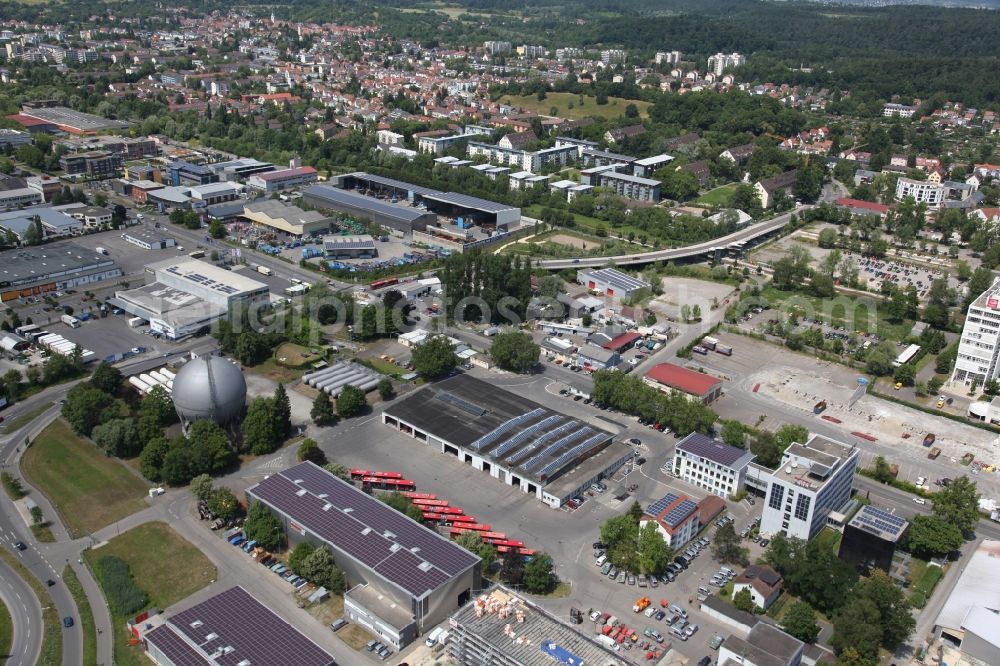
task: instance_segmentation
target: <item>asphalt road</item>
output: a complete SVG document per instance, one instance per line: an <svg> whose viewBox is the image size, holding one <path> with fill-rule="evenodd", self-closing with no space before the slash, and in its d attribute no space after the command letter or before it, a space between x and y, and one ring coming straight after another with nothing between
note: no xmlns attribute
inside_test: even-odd
<svg viewBox="0 0 1000 666"><path fill-rule="evenodd" d="M11 617L13 629L12 641L7 653L7 666L32 666L36 664L41 647L42 629L41 607L32 589L4 560L0 560L0 598L6 606Z"/></svg>

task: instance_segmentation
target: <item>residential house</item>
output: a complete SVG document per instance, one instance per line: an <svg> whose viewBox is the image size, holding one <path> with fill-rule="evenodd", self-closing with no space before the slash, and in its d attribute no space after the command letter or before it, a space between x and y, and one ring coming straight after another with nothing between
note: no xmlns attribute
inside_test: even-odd
<svg viewBox="0 0 1000 666"><path fill-rule="evenodd" d="M629 138L637 137L645 134L645 127L641 125L630 126L612 129L605 132L604 137L605 141L610 144L614 144L619 143Z"/></svg>
<svg viewBox="0 0 1000 666"><path fill-rule="evenodd" d="M783 578L769 566L753 564L746 568L740 575L735 578L733 588L733 596L745 589L749 590L754 604L762 610L767 610L781 594Z"/></svg>
<svg viewBox="0 0 1000 666"><path fill-rule="evenodd" d="M753 186L763 208L767 209L773 205L776 192L783 191L790 194L796 181L797 174L797 170L791 170L770 178L759 181Z"/></svg>

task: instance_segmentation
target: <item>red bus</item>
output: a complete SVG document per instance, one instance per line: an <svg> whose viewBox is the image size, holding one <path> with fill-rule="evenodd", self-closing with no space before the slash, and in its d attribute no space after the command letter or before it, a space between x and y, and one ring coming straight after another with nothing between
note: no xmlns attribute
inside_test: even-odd
<svg viewBox="0 0 1000 666"><path fill-rule="evenodd" d="M384 478L366 476L362 478L362 483L368 485L384 489L397 490L412 490L416 487L414 482L406 479Z"/></svg>
<svg viewBox="0 0 1000 666"><path fill-rule="evenodd" d="M477 519L473 516L469 515L449 515L447 519L455 523L475 523Z"/></svg>
<svg viewBox="0 0 1000 666"><path fill-rule="evenodd" d="M480 536L485 540L489 541L495 539L506 539L507 534L500 532L484 531Z"/></svg>
<svg viewBox="0 0 1000 666"><path fill-rule="evenodd" d="M404 474L397 472L385 472L373 471L367 475L380 478L397 479L402 479Z"/></svg>
<svg viewBox="0 0 1000 666"><path fill-rule="evenodd" d="M534 549L521 547L517 549L517 554L524 556L533 556L537 553Z"/></svg>
<svg viewBox="0 0 1000 666"><path fill-rule="evenodd" d="M363 477L368 477L374 475L374 473L366 470L358 469L351 469L351 475L352 479L359 479Z"/></svg>
<svg viewBox="0 0 1000 666"><path fill-rule="evenodd" d="M425 520L436 521L441 521L443 517L441 514L432 512L423 512L421 517Z"/></svg>
<svg viewBox="0 0 1000 666"><path fill-rule="evenodd" d="M406 497L412 500L421 499L436 499L436 495L429 493L423 493L408 491L401 493Z"/></svg>
<svg viewBox="0 0 1000 666"><path fill-rule="evenodd" d="M450 531L451 536L455 536L470 531L474 531L485 532L490 530L490 524L480 524L464 523L460 525L453 525Z"/></svg>
<svg viewBox="0 0 1000 666"><path fill-rule="evenodd" d="M448 507L448 500L426 499L414 499L410 501L415 505L421 507Z"/></svg>
<svg viewBox="0 0 1000 666"><path fill-rule="evenodd" d="M445 506L438 509L439 513L446 514L450 516L456 516L464 514L464 510L458 507L449 507Z"/></svg>
<svg viewBox="0 0 1000 666"><path fill-rule="evenodd" d="M523 541L516 540L500 539L487 539L491 544L499 548L500 547L519 548L525 545Z"/></svg>
<svg viewBox="0 0 1000 666"><path fill-rule="evenodd" d="M390 286L398 284L398 278L387 278L385 279L377 280L370 283L370 290L376 290L388 286Z"/></svg>
<svg viewBox="0 0 1000 666"><path fill-rule="evenodd" d="M533 556L537 552L533 549L521 547L500 546L496 546L497 552L503 554L516 554L522 556Z"/></svg>

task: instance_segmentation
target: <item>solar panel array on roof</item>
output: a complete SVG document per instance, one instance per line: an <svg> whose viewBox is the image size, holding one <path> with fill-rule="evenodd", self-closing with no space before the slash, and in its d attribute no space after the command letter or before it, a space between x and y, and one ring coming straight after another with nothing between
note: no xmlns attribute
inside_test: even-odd
<svg viewBox="0 0 1000 666"><path fill-rule="evenodd" d="M667 513L661 520L671 527L676 527L693 512L697 510L697 506L692 500L685 498Z"/></svg>
<svg viewBox="0 0 1000 666"><path fill-rule="evenodd" d="M862 507L856 516L851 520L851 524L876 533L884 537L897 538L906 527L907 521L903 518L878 507L867 505Z"/></svg>
<svg viewBox="0 0 1000 666"><path fill-rule="evenodd" d="M565 418L561 415L551 415L508 439L490 453L498 459L514 448L523 443L535 435Z"/></svg>
<svg viewBox="0 0 1000 666"><path fill-rule="evenodd" d="M350 174L348 175L357 180L392 188L408 191L423 195L432 194L439 194L437 190L394 179L362 172Z"/></svg>
<svg viewBox="0 0 1000 666"><path fill-rule="evenodd" d="M677 444L677 449L717 463L729 467L747 455L747 451L723 443L703 434L695 432L687 436Z"/></svg>
<svg viewBox="0 0 1000 666"><path fill-rule="evenodd" d="M499 203L463 194L450 192L445 193L424 194L424 198L431 200L449 204L460 207L472 209L490 213L497 213L513 209L515 207L508 205Z"/></svg>
<svg viewBox="0 0 1000 666"><path fill-rule="evenodd" d="M476 564L479 558L374 498L311 463L303 463L271 476L251 488L247 492L287 516L306 529L415 597L435 589Z"/></svg>
<svg viewBox="0 0 1000 666"><path fill-rule="evenodd" d="M294 655L295 666L329 666L335 663L333 657L261 603L241 587L233 587L171 617L167 623L148 632L144 638L166 655L175 666L238 666L242 664L257 666L284 666L289 663L289 655Z"/></svg>
<svg viewBox="0 0 1000 666"><path fill-rule="evenodd" d="M557 450L575 440L587 435L594 430L588 426L585 426L560 439L547 447L528 461L520 466L523 470L529 471L537 467L543 458L553 455Z"/></svg>
<svg viewBox="0 0 1000 666"><path fill-rule="evenodd" d="M498 440L501 436L515 428L519 425L545 414L545 409L538 408L529 412L510 419L502 424L491 432L480 438L470 446L477 451Z"/></svg>
<svg viewBox="0 0 1000 666"><path fill-rule="evenodd" d="M647 507L646 513L651 516L658 516L670 505L677 501L678 497L679 496L669 493L667 495Z"/></svg>
<svg viewBox="0 0 1000 666"><path fill-rule="evenodd" d="M542 477L546 477L552 472L560 468L572 460L583 455L588 451L606 439L603 432L593 436L584 442L573 447L545 466L538 474Z"/></svg>
<svg viewBox="0 0 1000 666"><path fill-rule="evenodd" d="M466 412L475 416L481 416L487 412L485 408L473 402L466 400L447 391L438 390L435 395L436 398L453 405Z"/></svg>
<svg viewBox="0 0 1000 666"><path fill-rule="evenodd" d="M538 438L528 446L510 456L507 460L508 464L516 465L527 458L541 447L547 442L567 432L578 425L577 421L571 419L566 423L561 425L557 428L544 434Z"/></svg>

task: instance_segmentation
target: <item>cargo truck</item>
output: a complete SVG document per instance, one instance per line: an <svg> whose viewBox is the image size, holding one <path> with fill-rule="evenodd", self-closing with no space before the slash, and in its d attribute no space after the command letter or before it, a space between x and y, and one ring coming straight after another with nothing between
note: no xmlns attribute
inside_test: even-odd
<svg viewBox="0 0 1000 666"><path fill-rule="evenodd" d="M728 356L731 356L733 352L733 348L731 346L720 343L718 343L715 348L715 351L720 354Z"/></svg>
<svg viewBox="0 0 1000 666"><path fill-rule="evenodd" d="M269 267L263 266L258 266L257 268L257 272L261 274L269 276L272 275L272 271Z"/></svg>
<svg viewBox="0 0 1000 666"><path fill-rule="evenodd" d="M719 341L713 337L706 336L702 338L701 345L707 349L711 350L715 350L717 345Z"/></svg>
<svg viewBox="0 0 1000 666"><path fill-rule="evenodd" d="M108 250L102 247L96 247L96 252L103 255L107 255L109 254Z"/></svg>
<svg viewBox="0 0 1000 666"><path fill-rule="evenodd" d="M128 326L132 328L136 328L143 325L147 321L140 317L133 317L128 320Z"/></svg>
<svg viewBox="0 0 1000 666"><path fill-rule="evenodd" d="M67 314L65 314L60 317L60 319L63 323L72 328L76 328L80 326L80 321L76 318Z"/></svg>

